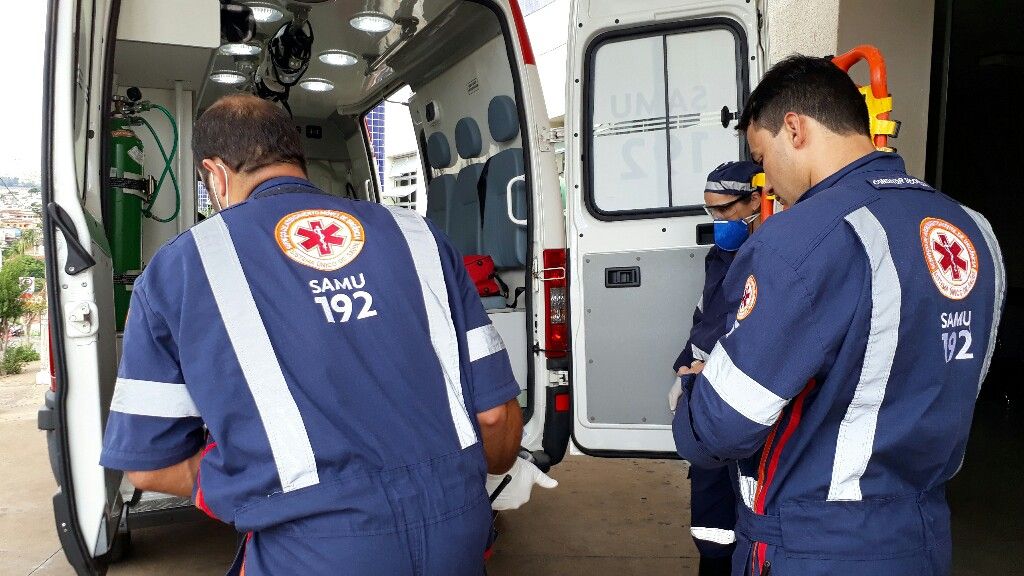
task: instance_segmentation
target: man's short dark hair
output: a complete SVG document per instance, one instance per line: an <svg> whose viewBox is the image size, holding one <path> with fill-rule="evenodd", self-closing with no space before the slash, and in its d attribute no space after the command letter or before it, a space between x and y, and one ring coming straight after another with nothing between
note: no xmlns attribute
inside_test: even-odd
<svg viewBox="0 0 1024 576"><path fill-rule="evenodd" d="M752 122L776 135L782 129L785 114L792 112L813 118L833 132L843 135L856 134L870 135L868 112L864 98L849 75L838 67L829 59L799 55L793 55L779 62L770 69L750 96L743 110L737 129L745 132Z"/></svg>
<svg viewBox="0 0 1024 576"><path fill-rule="evenodd" d="M228 167L237 172L252 172L273 164L288 163L306 169L305 157L297 130L288 114L275 104L248 94L236 94L220 98L201 115L193 127L192 147L195 164L198 169L203 159L220 157Z"/></svg>

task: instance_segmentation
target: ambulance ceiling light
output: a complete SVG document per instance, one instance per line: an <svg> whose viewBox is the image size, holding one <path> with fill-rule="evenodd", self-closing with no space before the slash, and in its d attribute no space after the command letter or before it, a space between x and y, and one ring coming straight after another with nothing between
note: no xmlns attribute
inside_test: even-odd
<svg viewBox="0 0 1024 576"><path fill-rule="evenodd" d="M355 14L350 20L350 25L358 30L374 34L384 33L390 30L394 25L394 20L378 10L365 10Z"/></svg>
<svg viewBox="0 0 1024 576"><path fill-rule="evenodd" d="M262 48L259 44L253 43L228 43L223 45L219 49L219 53L234 56L257 56L262 52Z"/></svg>
<svg viewBox="0 0 1024 576"><path fill-rule="evenodd" d="M216 83L230 85L238 85L247 81L247 77L243 74L237 71L231 70L217 70L210 74L210 80Z"/></svg>
<svg viewBox="0 0 1024 576"><path fill-rule="evenodd" d="M279 22L284 16L283 11L276 5L269 2L256 1L247 3L252 10L253 16L258 24Z"/></svg>
<svg viewBox="0 0 1024 576"><path fill-rule="evenodd" d="M328 92L334 89L334 83L328 80L320 78L308 78L303 80L299 83L300 87L313 92Z"/></svg>
<svg viewBox="0 0 1024 576"><path fill-rule="evenodd" d="M353 54L343 50L333 49L322 52L318 58L322 63L333 66L350 66L355 64L358 62L358 58Z"/></svg>

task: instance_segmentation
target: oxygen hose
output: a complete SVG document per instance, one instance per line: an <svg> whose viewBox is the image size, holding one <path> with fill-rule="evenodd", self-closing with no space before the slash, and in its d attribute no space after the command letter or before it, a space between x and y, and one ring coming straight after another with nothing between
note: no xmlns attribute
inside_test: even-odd
<svg viewBox="0 0 1024 576"><path fill-rule="evenodd" d="M179 134L177 124L170 112L161 105L154 104L150 107L161 111L170 123L173 134L173 141L170 154L168 155L153 126L144 118L139 118L140 122L148 129L157 145L158 149L165 164L152 195L143 208L143 214L147 217L162 223L168 223L176 219L180 212L181 202L179 183L173 169L172 163L177 154ZM151 210L157 199L164 183L169 174L175 193L175 208L173 214L166 218L161 218L153 214Z"/></svg>

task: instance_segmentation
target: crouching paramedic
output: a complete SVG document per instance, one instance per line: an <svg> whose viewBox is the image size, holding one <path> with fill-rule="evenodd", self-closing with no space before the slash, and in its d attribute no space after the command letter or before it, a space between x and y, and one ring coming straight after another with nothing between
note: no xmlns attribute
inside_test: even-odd
<svg viewBox="0 0 1024 576"><path fill-rule="evenodd" d="M737 251L757 226L762 192L755 189L751 180L763 169L753 162L732 162L721 165L709 174L704 193L705 209L714 219L715 242L705 258L705 283L700 302L695 310L689 338L674 365L678 377L669 394L669 408L674 411L684 383L688 388L702 369L710 351L727 330L728 301L722 290L722 284ZM736 497L732 475L726 467L706 468L692 464L689 470L691 492L691 535L700 553L699 576L729 575L735 540L734 534Z"/></svg>
<svg viewBox="0 0 1024 576"><path fill-rule="evenodd" d="M738 461L742 502L738 505L733 575L949 574L951 539L945 486L963 461L975 401L992 356L1005 288L1005 274L997 241L986 219L906 173L900 156L873 150L865 101L849 77L826 59L794 56L774 66L751 95L741 118L753 159L761 163L776 195L789 208L769 219L739 251L724 284L731 306L728 334L715 346L695 384L680 400L673 427L679 454L697 465L712 466Z"/></svg>
<svg viewBox="0 0 1024 576"><path fill-rule="evenodd" d="M521 412L515 398L519 392L502 341L489 320L454 248L414 211L328 196L306 181L300 141L288 116L274 105L249 95L233 95L216 102L196 122L192 146L217 213L160 249L136 284L124 337L124 350L105 435L101 464L125 471L139 489L191 496L200 509L248 534L233 570L249 574L336 574L341 566L346 574L480 574L492 515L484 480L487 473L535 476L530 464L516 457L521 439ZM513 482L524 499L532 486Z"/></svg>

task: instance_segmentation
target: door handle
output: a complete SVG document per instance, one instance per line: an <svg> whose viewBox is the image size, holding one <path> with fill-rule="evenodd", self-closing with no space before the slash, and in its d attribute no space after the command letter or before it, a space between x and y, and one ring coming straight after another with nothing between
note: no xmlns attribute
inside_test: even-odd
<svg viewBox="0 0 1024 576"><path fill-rule="evenodd" d="M616 288L639 287L641 283L640 269L638 266L632 267L605 268L605 284L606 288Z"/></svg>
<svg viewBox="0 0 1024 576"><path fill-rule="evenodd" d="M46 206L49 219L64 237L68 250L67 258L65 264L65 273L74 276L95 265L96 261L82 244L78 235L77 228L65 210L55 202L51 202Z"/></svg>
<svg viewBox="0 0 1024 576"><path fill-rule="evenodd" d="M525 175L520 175L511 179L508 183L506 189L506 200L507 214L510 221L516 225L524 227L528 225L528 221L524 219L520 219L516 218L513 210L512 193L512 188L516 182L525 182Z"/></svg>

